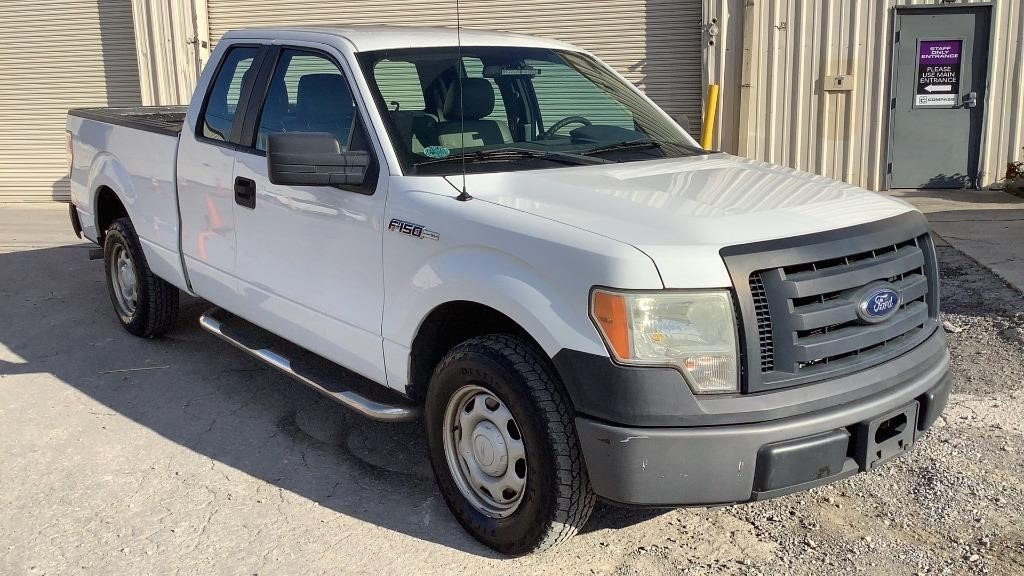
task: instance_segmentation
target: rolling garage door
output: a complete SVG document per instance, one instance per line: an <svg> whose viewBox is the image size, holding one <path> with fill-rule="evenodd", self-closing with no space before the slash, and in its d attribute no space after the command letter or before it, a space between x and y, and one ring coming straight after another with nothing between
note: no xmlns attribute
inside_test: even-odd
<svg viewBox="0 0 1024 576"><path fill-rule="evenodd" d="M462 22L465 27L526 33L570 42L593 52L642 89L670 113L688 114L696 127L700 118L702 86L701 28L702 0L589 0L585 2L568 2L564 0L461 0ZM345 25L358 24L455 25L455 0L394 0L387 3L374 0L208 0L210 38L214 42L227 31L248 26L287 25Z"/></svg>
<svg viewBox="0 0 1024 576"><path fill-rule="evenodd" d="M65 115L68 107L140 105L140 95L131 4L131 0L0 0L0 201L37 201L68 200L65 142Z"/></svg>

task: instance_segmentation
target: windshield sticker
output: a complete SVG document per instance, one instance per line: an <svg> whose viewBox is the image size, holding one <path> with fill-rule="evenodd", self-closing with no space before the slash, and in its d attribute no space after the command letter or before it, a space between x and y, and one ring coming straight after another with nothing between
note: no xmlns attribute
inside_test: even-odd
<svg viewBox="0 0 1024 576"><path fill-rule="evenodd" d="M438 159L447 157L451 154L451 150L445 147L441 146L429 146L424 149L423 153L428 157Z"/></svg>

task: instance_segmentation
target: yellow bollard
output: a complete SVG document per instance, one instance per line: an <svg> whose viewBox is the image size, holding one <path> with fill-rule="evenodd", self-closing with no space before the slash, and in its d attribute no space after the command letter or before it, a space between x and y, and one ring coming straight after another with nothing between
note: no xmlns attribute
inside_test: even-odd
<svg viewBox="0 0 1024 576"><path fill-rule="evenodd" d="M702 148L706 150L711 148L718 104L719 91L720 87L716 84L708 84L707 100L700 142Z"/></svg>

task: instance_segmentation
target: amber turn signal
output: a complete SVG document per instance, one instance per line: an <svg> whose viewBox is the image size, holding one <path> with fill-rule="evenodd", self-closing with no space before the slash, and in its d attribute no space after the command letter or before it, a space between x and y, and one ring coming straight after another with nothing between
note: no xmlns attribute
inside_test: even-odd
<svg viewBox="0 0 1024 576"><path fill-rule="evenodd" d="M626 307L625 297L620 294L615 294L599 290L593 291L592 314L600 330L606 339L610 347L619 360L625 360L631 358L630 341L630 325Z"/></svg>

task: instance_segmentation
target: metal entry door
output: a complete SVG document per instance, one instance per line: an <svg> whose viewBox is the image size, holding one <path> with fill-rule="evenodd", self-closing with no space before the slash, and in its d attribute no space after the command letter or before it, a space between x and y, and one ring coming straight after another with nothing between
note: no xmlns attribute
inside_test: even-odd
<svg viewBox="0 0 1024 576"><path fill-rule="evenodd" d="M896 8L894 29L892 108L890 122L889 188L965 188L977 186L989 40L990 6L929 7L923 8Z"/></svg>

